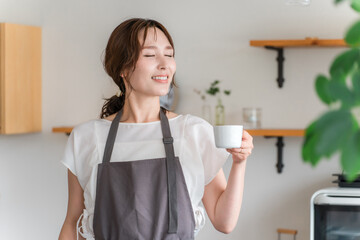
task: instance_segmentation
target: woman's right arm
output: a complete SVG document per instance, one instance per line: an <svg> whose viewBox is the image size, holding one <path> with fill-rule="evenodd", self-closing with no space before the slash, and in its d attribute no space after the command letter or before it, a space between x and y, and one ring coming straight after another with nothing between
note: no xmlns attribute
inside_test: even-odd
<svg viewBox="0 0 360 240"><path fill-rule="evenodd" d="M80 185L76 176L68 169L68 205L66 217L59 236L59 240L76 240L76 231L77 231L76 227L77 221L84 209L85 208L84 203L83 190ZM79 239L85 239L80 236L79 234Z"/></svg>

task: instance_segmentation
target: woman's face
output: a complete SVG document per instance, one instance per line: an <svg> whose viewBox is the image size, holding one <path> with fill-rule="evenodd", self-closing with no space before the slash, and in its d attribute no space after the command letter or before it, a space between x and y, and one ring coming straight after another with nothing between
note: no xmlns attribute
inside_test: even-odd
<svg viewBox="0 0 360 240"><path fill-rule="evenodd" d="M134 70L130 75L129 81L132 87L131 94L137 94L137 96L149 97L162 96L167 94L176 69L176 65L173 53L173 49L165 34L160 29L148 28L147 35L144 45L143 42L144 29L138 35L140 43L143 47L140 52L139 57Z"/></svg>

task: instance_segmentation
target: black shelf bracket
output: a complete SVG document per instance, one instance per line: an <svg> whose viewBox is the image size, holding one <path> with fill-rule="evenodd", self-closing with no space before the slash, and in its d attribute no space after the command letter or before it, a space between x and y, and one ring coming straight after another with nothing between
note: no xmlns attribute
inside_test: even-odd
<svg viewBox="0 0 360 240"><path fill-rule="evenodd" d="M279 174L282 173L282 170L284 166L283 161L283 148L285 145L282 136L265 136L265 138L277 138L277 141L275 145L276 145L277 149L277 163L276 165L277 171Z"/></svg>
<svg viewBox="0 0 360 240"><path fill-rule="evenodd" d="M283 52L284 52L283 48L276 47L270 46L265 46L266 49L273 50L277 51L278 55L276 59L278 63L278 76L277 80L279 88L282 88L285 80L283 74L284 60L285 60Z"/></svg>

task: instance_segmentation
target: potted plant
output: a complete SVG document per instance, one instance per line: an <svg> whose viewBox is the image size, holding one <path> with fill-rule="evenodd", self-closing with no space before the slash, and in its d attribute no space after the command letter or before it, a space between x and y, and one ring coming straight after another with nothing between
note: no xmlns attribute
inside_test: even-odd
<svg viewBox="0 0 360 240"><path fill-rule="evenodd" d="M215 81L211 83L209 88L205 90L205 93L210 95L211 96L218 96L216 108L215 106L215 125L224 125L225 123L225 109L222 103L221 96L222 91L221 91L219 86L220 82L219 80L213 80ZM204 104L206 101L206 96L200 91L196 89L193 90L200 96L203 101L203 117L211 122L212 117L209 117L209 113L211 115L210 105ZM229 90L225 90L222 92L226 95L230 95L231 91Z"/></svg>
<svg viewBox="0 0 360 240"><path fill-rule="evenodd" d="M215 110L215 125L224 125L225 123L225 109L223 105L222 104L221 95L221 91L219 87L220 80L215 80L215 81L211 83L210 87L206 91L206 93L212 96L218 96L217 103ZM229 90L225 90L222 92L226 95L230 95L231 91Z"/></svg>
<svg viewBox="0 0 360 240"><path fill-rule="evenodd" d="M328 75L321 74L316 77L315 83L315 87L317 94L321 101L328 105L328 111L314 121L307 127L302 148L302 156L305 162L309 162L314 166L323 158L330 158L334 153L339 152L341 166L346 176L348 181L354 180L360 171L360 132L359 123L360 121L358 113L360 109L360 20L359 20L349 28L345 35L345 40L350 48L339 55L332 62ZM360 12L360 0L351 0L351 6L355 11ZM335 0L335 4L345 1L343 0Z"/></svg>

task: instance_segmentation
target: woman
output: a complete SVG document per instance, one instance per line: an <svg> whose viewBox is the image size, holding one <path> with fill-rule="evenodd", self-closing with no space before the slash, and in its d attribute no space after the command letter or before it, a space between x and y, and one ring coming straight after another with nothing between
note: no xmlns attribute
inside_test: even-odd
<svg viewBox="0 0 360 240"><path fill-rule="evenodd" d="M214 227L221 232L228 233L234 229L239 215L242 199L246 161L253 147L251 136L244 130L241 148L231 149L217 149L214 143L212 126L200 118L189 115L178 115L160 107L159 97L167 94L170 86L174 86L174 76L176 69L173 40L163 25L155 21L135 18L123 22L113 31L107 44L104 63L105 70L119 87L121 93L107 100L102 110L101 119L86 122L75 127L70 135L62 162L68 169L69 197L67 215L60 234L59 240L77 239L78 234L87 239L193 239L196 234L204 225L205 215L202 203ZM233 163L227 183L221 167L228 157L232 159Z"/></svg>

